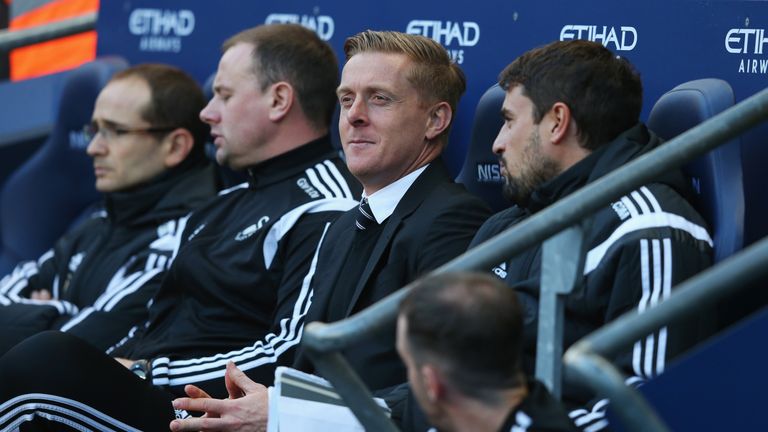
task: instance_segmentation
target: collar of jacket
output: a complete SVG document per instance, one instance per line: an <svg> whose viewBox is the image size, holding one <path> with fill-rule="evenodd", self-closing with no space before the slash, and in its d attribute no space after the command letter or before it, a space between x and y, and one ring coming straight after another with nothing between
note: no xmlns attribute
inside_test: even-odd
<svg viewBox="0 0 768 432"><path fill-rule="evenodd" d="M105 196L105 208L111 221L119 225L139 225L147 222L156 223L160 221L182 216L195 208L211 197L216 195L215 171L211 163L206 162L167 171L146 184L125 191L110 193Z"/></svg>
<svg viewBox="0 0 768 432"><path fill-rule="evenodd" d="M337 156L338 152L332 147L329 135L326 135L292 150L247 168L249 188L253 189L260 188L279 182L296 175L296 174L305 170L307 166L319 160Z"/></svg>
<svg viewBox="0 0 768 432"><path fill-rule="evenodd" d="M534 213L542 209L632 160L656 148L662 141L641 122L621 134L611 142L595 150L589 155L556 177L545 183L534 191L525 207L529 211ZM672 170L657 181L670 185L684 196L690 196L687 190L688 183L680 170Z"/></svg>

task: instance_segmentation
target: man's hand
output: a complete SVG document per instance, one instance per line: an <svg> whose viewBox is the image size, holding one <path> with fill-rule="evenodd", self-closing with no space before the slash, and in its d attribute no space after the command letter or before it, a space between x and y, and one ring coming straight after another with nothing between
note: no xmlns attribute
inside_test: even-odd
<svg viewBox="0 0 768 432"><path fill-rule="evenodd" d="M52 298L50 291L46 290L42 289L44 290L38 290L32 291L30 295L30 299L35 300L41 300L45 301L53 299Z"/></svg>
<svg viewBox="0 0 768 432"><path fill-rule="evenodd" d="M114 359L119 363L128 369L130 369L134 362L133 360L123 358L119 358L115 357Z"/></svg>
<svg viewBox="0 0 768 432"><path fill-rule="evenodd" d="M203 431L246 432L266 432L268 409L268 400L266 387L251 380L230 361L227 365L225 377L225 384L230 398L220 400L212 398L201 389L192 385L185 386L185 391L189 397L173 400L173 409L204 412L203 417L180 420L175 420L170 423L170 431Z"/></svg>

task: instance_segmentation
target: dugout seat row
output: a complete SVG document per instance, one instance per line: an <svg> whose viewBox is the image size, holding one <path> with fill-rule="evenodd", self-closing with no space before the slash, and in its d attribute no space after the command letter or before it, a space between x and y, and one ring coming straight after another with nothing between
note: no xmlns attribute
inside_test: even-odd
<svg viewBox="0 0 768 432"><path fill-rule="evenodd" d="M0 274L5 274L18 260L35 258L51 246L85 208L100 198L95 190L90 158L85 153L86 144L80 133L83 125L89 122L95 97L113 73L128 66L124 60L111 58L94 61L79 68L67 76L59 103L56 124L49 138L29 160L10 176L0 193ZM736 140L716 149L686 166L685 170L694 178L694 187L698 195L696 205L714 230L716 257L718 261L742 247L744 227L744 196L742 181L740 143ZM499 173L497 157L492 153L491 146L502 123L500 111L505 92L495 84L481 98L476 109L471 137L465 161L457 179L497 211L507 206L501 195L502 178ZM649 127L665 139L670 139L733 104L734 98L732 89L724 80L704 79L681 84L662 96L652 110L648 120ZM226 183L230 184L242 181L241 175L224 171ZM212 95L212 76L204 86L207 97Z"/></svg>

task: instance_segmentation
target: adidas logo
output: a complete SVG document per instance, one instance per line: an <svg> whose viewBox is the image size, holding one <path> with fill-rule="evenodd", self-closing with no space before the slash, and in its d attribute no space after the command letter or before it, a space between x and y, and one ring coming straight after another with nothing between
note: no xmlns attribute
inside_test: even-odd
<svg viewBox="0 0 768 432"><path fill-rule="evenodd" d="M492 272L497 276L502 279L505 279L507 276L507 266L506 262L502 262L502 263L492 269Z"/></svg>

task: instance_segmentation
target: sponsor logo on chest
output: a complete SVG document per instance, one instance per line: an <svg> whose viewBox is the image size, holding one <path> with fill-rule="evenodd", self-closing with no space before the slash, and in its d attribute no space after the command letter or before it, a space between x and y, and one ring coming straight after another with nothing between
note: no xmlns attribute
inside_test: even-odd
<svg viewBox="0 0 768 432"><path fill-rule="evenodd" d="M238 232L234 239L237 241L243 241L251 237L263 227L270 220L268 216L262 216L256 224L253 224Z"/></svg>

